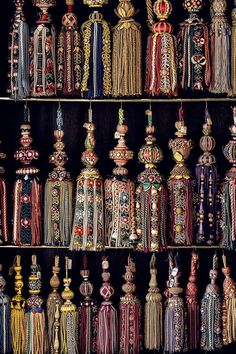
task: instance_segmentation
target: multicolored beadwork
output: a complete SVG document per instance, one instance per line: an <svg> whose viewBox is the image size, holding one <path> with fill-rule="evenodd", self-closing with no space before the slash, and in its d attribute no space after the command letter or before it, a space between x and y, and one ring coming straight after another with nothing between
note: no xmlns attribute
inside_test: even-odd
<svg viewBox="0 0 236 354"><path fill-rule="evenodd" d="M118 143L114 150L110 151L109 156L114 161L117 166L113 170L113 176L105 180L104 188L105 190L105 233L108 238L107 242L109 246L121 247L125 247L137 241L137 238L135 226L135 187L133 182L127 177L128 171L124 166L126 165L129 160L133 158L133 152L129 150L126 145L125 136L128 131L128 127L124 122L124 112L122 108L119 109L119 121L115 135L115 138L118 139Z"/></svg>
<svg viewBox="0 0 236 354"><path fill-rule="evenodd" d="M170 223L171 221L170 230L171 242L175 245L192 245L193 221L193 189L194 185L190 172L185 163L190 154L193 145L192 141L185 138L187 134L187 127L185 126L182 107L179 112L179 121L176 122L175 126L177 130L175 134L177 137L174 139L169 141L169 147L172 151L176 164L172 170L168 181L168 185L170 201Z"/></svg>
<svg viewBox="0 0 236 354"><path fill-rule="evenodd" d="M94 150L96 142L94 136L95 126L92 120L92 111L90 108L89 113L89 121L83 125L87 132L85 143L85 150L82 155L81 160L85 167L81 172L77 179L76 201L71 244L71 249L81 250L79 249L88 250L102 250L104 247L104 222L103 199L103 183L102 178L98 170L94 167L98 161L98 157Z"/></svg>
<svg viewBox="0 0 236 354"><path fill-rule="evenodd" d="M167 192L162 177L156 168L156 164L162 160L162 152L155 142L156 138L154 137L155 131L152 121L152 111L147 109L146 114L148 117L148 124L146 127L146 142L139 151L139 162L145 164L145 169L138 177L138 185L136 189L136 232L139 239L137 248L146 251L156 251L166 246L166 226L167 204Z"/></svg>

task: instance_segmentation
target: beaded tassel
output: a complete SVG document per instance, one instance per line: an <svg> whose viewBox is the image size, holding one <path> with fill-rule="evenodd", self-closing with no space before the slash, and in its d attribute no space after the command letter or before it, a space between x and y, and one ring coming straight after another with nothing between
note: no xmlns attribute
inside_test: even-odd
<svg viewBox="0 0 236 354"><path fill-rule="evenodd" d="M236 341L236 284L234 280L230 276L231 271L227 264L225 254L222 257L223 262L223 266L222 271L225 277L223 284L223 291L224 295L222 307L223 307L222 315L223 329L222 333L223 335L223 345L227 345Z"/></svg>
<svg viewBox="0 0 236 354"><path fill-rule="evenodd" d="M113 30L113 40L112 63L112 93L114 97L121 96L121 97L128 96L142 95L142 73L141 42L142 44L141 35L141 25L132 18L136 13L131 0L119 0L119 4L115 12L120 19L118 23Z"/></svg>
<svg viewBox="0 0 236 354"><path fill-rule="evenodd" d="M183 290L179 284L179 278L181 274L178 267L176 257L173 257L173 253L169 253L169 280L167 284L168 289L166 293L167 297L165 312L164 326L165 336L165 341L164 348L165 352L172 353L185 351L187 350L186 321L186 311L183 298L180 296L183 292Z"/></svg>
<svg viewBox="0 0 236 354"><path fill-rule="evenodd" d="M11 338L12 348L13 354L25 354L26 333L25 318L25 300L22 296L22 290L24 285L23 280L21 273L22 268L20 263L21 259L21 256L17 255L13 267L15 274L15 290L16 294L12 297L11 302L11 323L10 321L11 329Z"/></svg>
<svg viewBox="0 0 236 354"><path fill-rule="evenodd" d="M120 315L119 319L120 337L120 354L136 354L140 353L141 349L141 306L140 302L138 298L135 294L136 288L134 281L136 269L135 264L129 255L128 259L128 263L126 267L126 271L124 276L125 282L122 286L122 291L126 294L120 298Z"/></svg>
<svg viewBox="0 0 236 354"><path fill-rule="evenodd" d="M129 150L126 145L125 136L128 131L128 127L124 121L124 112L122 108L119 109L119 122L116 129L115 138L118 139L118 143L114 150L110 151L109 156L114 161L117 166L113 170L113 176L105 180L105 232L108 238L108 246L123 247L128 246L137 240L135 225L135 188L134 184L127 176L128 170L124 167L129 160L133 158L133 152Z"/></svg>
<svg viewBox="0 0 236 354"><path fill-rule="evenodd" d="M136 231L139 238L138 249L146 251L156 251L166 246L166 225L167 203L167 192L162 177L156 168L156 164L161 161L163 157L161 149L155 144L156 138L154 137L155 131L152 121L152 111L147 109L146 114L148 117L148 124L146 127L146 144L143 145L139 151L139 162L144 163L145 165L145 169L138 177L138 185L136 191Z"/></svg>
<svg viewBox="0 0 236 354"><path fill-rule="evenodd" d="M200 140L200 147L204 153L199 158L195 171L196 179L197 201L197 233L196 240L197 244L203 244L205 243L209 245L215 244L219 239L219 204L218 181L219 183L218 173L215 156L211 153L215 147L215 140L211 135L212 120L211 119L208 111L206 108L205 117L205 122L202 129L203 135Z"/></svg>
<svg viewBox="0 0 236 354"><path fill-rule="evenodd" d="M152 31L148 40L147 53L146 84L146 90L148 94L153 96L158 95L173 96L177 96L178 90L176 56L176 37L172 34L173 26L166 21L172 12L172 5L170 1L166 0L157 0L154 4L153 9L159 21L156 23L151 23L153 19L153 13L152 16L148 10L148 18L149 25ZM149 1L146 1L147 9L149 10Z"/></svg>
<svg viewBox="0 0 236 354"><path fill-rule="evenodd" d="M56 5L56 0L33 0L33 4L41 9L36 22L36 27L32 33L31 32L29 49L30 53L30 95L36 97L51 96L56 94L56 47L55 49L56 34L54 26L51 22L51 17L48 13L49 8Z"/></svg>
<svg viewBox="0 0 236 354"><path fill-rule="evenodd" d="M20 161L23 166L16 171L17 179L14 185L13 200L13 244L18 245L39 245L41 236L41 185L37 176L39 170L31 165L32 161L37 160L39 155L38 152L31 147L32 139L30 135L31 127L29 120L29 111L26 107L25 114L25 121L21 126L21 137L20 142L21 146L14 156L17 161Z"/></svg>
<svg viewBox="0 0 236 354"><path fill-rule="evenodd" d="M45 313L42 308L43 300L40 296L41 288L42 287L41 280L41 273L39 265L37 263L37 259L34 254L32 257L31 271L31 275L29 277L29 282L28 284L30 297L26 301L27 305L26 320L26 345L25 354L42 354L47 353L47 345L46 330Z"/></svg>
<svg viewBox="0 0 236 354"><path fill-rule="evenodd" d="M9 43L8 47L9 53L8 58L9 70L8 75L9 81L8 86L7 93L10 94L12 99L19 100L24 98L29 95L29 50L28 52L29 44L29 29L28 25L25 20L25 17L23 12L24 0L13 0L16 7L15 12L10 31L9 36Z"/></svg>
<svg viewBox="0 0 236 354"><path fill-rule="evenodd" d="M80 93L82 74L82 43L81 34L78 28L77 21L77 16L73 12L74 0L65 0L66 4L68 8L67 11L62 18L62 26L61 31L59 35L57 49L57 88L58 92L64 95L77 95Z"/></svg>
<svg viewBox="0 0 236 354"><path fill-rule="evenodd" d="M8 231L7 212L8 208L7 197L7 191L5 179L1 176L5 173L5 169L1 166L0 165L0 244L2 244L8 241ZM2 152L0 152L0 160L2 160L6 158L6 154Z"/></svg>
<svg viewBox="0 0 236 354"><path fill-rule="evenodd" d="M114 308L110 299L114 293L114 289L109 282L110 278L109 265L107 257L103 257L102 266L103 271L102 274L103 283L100 289L100 295L103 297L103 301L99 309L98 316L98 321L97 344L97 354L113 354L117 353L118 349L118 334L117 336L118 329L117 310Z"/></svg>
<svg viewBox="0 0 236 354"><path fill-rule="evenodd" d="M98 170L94 167L98 160L97 155L94 150L96 142L94 136L95 125L92 121L92 111L90 107L89 112L89 122L84 124L84 127L87 131L85 142L85 150L82 155L81 160L85 166L85 167L81 172L77 179L76 202L73 225L71 244L70 248L78 250L89 250L98 251L104 249L104 232L103 189L103 183L102 178Z"/></svg>
<svg viewBox="0 0 236 354"><path fill-rule="evenodd" d="M219 288L216 281L218 274L218 259L216 255L214 255L213 260L213 267L210 272L210 276L211 282L207 287L202 300L201 305L201 328L200 326L201 334L201 349L205 351L211 351L220 350L222 347L222 338L221 319L222 313L221 298Z"/></svg>
<svg viewBox="0 0 236 354"><path fill-rule="evenodd" d="M232 87L231 95L235 96L236 94L236 0L234 0L234 5L231 14L232 19L231 38L231 89Z"/></svg>
<svg viewBox="0 0 236 354"><path fill-rule="evenodd" d="M78 315L76 305L73 304L71 300L74 298L74 292L70 289L70 285L72 280L68 276L68 270L70 270L72 265L70 260L66 256L66 266L65 264L66 271L66 275L63 280L64 286L64 290L61 295L64 302L60 309L61 313L60 324L60 344L61 348L60 353L67 354L78 354Z"/></svg>
<svg viewBox="0 0 236 354"><path fill-rule="evenodd" d="M212 16L210 36L211 42L211 60L212 64L211 81L209 89L211 93L220 94L225 93L229 94L231 90L230 63L231 59L230 52L230 48L231 28L229 23L225 14L227 6L226 0L213 0L211 5L212 11Z"/></svg>
<svg viewBox="0 0 236 354"><path fill-rule="evenodd" d="M82 26L83 50L84 54L83 73L81 87L81 91L84 98L93 98L105 96L109 96L112 92L111 71L111 36L109 24L103 19L103 15L97 10L107 3L108 3L108 0L83 0L84 4L85 4L92 8L95 8L92 14L90 14L89 18Z"/></svg>
<svg viewBox="0 0 236 354"><path fill-rule="evenodd" d="M188 338L188 346L189 350L194 350L198 349L199 341L199 331L200 313L200 309L198 301L198 295L197 274L197 270L199 263L199 257L197 253L193 252L191 259L191 267L185 295L186 295L187 313Z"/></svg>
<svg viewBox="0 0 236 354"><path fill-rule="evenodd" d="M50 173L45 185L44 221L44 243L47 245L59 245L68 246L70 242L71 231L72 227L72 210L73 188L73 182L71 179L69 172L66 171L64 166L67 162L68 158L64 150L65 146L62 140L64 136L64 131L62 130L63 124L62 113L60 105L57 111L57 129L53 132L56 140L54 147L56 151L50 156L49 161L56 166L51 173Z"/></svg>
<svg viewBox="0 0 236 354"><path fill-rule="evenodd" d="M199 13L203 6L204 2L203 0L184 0L184 7L189 13L189 17L182 23L177 37L179 66L178 68L180 80L180 87L184 90L199 91L208 88L210 81L210 76L211 70L210 65L209 34L208 27L199 16Z"/></svg>
<svg viewBox="0 0 236 354"><path fill-rule="evenodd" d="M232 136L232 138L224 148L223 152L226 158L233 166L226 172L224 180L222 184L221 192L222 208L222 223L223 231L222 246L229 249L233 249L235 247L236 235L236 106L233 109L233 117L234 121L233 125L229 128Z"/></svg>
<svg viewBox="0 0 236 354"><path fill-rule="evenodd" d="M148 294L146 295L145 312L145 348L149 350L155 350L160 351L162 347L163 335L163 313L162 296L158 287L157 282L156 256L153 253L150 263L150 272L151 276L149 284Z"/></svg>
<svg viewBox="0 0 236 354"><path fill-rule="evenodd" d="M0 263L0 353L2 354L6 354L11 353L11 349L10 330L10 298L5 293L5 288L6 282L2 274L2 266Z"/></svg>
<svg viewBox="0 0 236 354"><path fill-rule="evenodd" d="M47 299L47 306L48 338L49 350L51 354L56 354L54 353L55 335L55 320L56 312L60 312L61 307L63 302L60 295L57 291L60 285L60 280L58 276L59 272L60 272L59 261L59 256L55 256L55 262L53 267L52 268L53 275L50 280L50 285L52 289L52 291L49 295ZM58 323L58 332L59 330L59 322L60 316L59 314Z"/></svg>
<svg viewBox="0 0 236 354"><path fill-rule="evenodd" d="M87 258L88 257L84 256L83 261L83 270L79 271L84 281L81 284L79 289L82 296L84 296L84 300L80 304L78 309L79 317L79 331L80 339L79 337L80 349L80 353L87 354L93 353L97 353L97 334L98 312L98 307L95 301L91 297L93 290L93 286L89 280L89 271L87 265Z"/></svg>
<svg viewBox="0 0 236 354"><path fill-rule="evenodd" d="M172 170L168 182L168 186L170 197L170 206L171 236L172 244L179 245L192 245L193 217L193 180L187 167L185 164L185 160L189 157L193 145L192 141L185 138L187 134L187 128L184 123L183 116L183 111L180 107L179 114L179 120L175 124L177 132L174 134L178 137L169 141L169 148L172 149L173 154L176 164Z"/></svg>

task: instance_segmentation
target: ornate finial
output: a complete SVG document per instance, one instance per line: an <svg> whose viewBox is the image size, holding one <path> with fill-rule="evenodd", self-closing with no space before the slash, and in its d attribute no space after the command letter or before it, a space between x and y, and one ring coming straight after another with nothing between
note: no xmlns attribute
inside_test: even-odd
<svg viewBox="0 0 236 354"><path fill-rule="evenodd" d="M116 10L115 11L116 15L122 19L120 20L124 19L126 22L128 17L129 19L134 16L135 16L136 12L136 11L131 1L132 0L119 0L119 3ZM127 22L126 26L127 26L128 29L131 25L132 27L132 22Z"/></svg>
<svg viewBox="0 0 236 354"><path fill-rule="evenodd" d="M126 145L125 136L128 131L128 127L124 122L124 111L121 107L119 110L119 122L117 126L115 135L115 139L118 139L118 143L114 150L110 151L109 155L110 159L114 160L115 163L118 167L113 168L113 174L118 175L126 175L128 174L128 170L124 167L130 159L133 159L133 151L130 151Z"/></svg>
<svg viewBox="0 0 236 354"><path fill-rule="evenodd" d="M109 263L107 259L107 257L103 257L102 264L103 273L102 274L103 283L101 288L100 289L100 295L104 298L104 302L109 302L114 293L114 289L111 285L109 281L110 279L109 265Z"/></svg>
<svg viewBox="0 0 236 354"><path fill-rule="evenodd" d="M76 307L71 301L74 297L74 293L70 288L70 286L72 279L68 277L68 271L70 267L71 269L71 263L69 268L69 261L70 261L68 257L66 257L65 260L66 275L64 279L63 278L64 289L61 295L62 299L66 302L61 306L61 312L74 311L76 311Z"/></svg>
<svg viewBox="0 0 236 354"><path fill-rule="evenodd" d="M233 168L236 167L236 105L233 109L233 115L234 123L229 129L231 133L232 137L232 138L228 143L223 149L223 152L226 158L233 166Z"/></svg>
<svg viewBox="0 0 236 354"><path fill-rule="evenodd" d="M128 256L128 264L129 265L125 266L126 270L125 275L122 277L125 279L126 283L122 285L122 289L125 294L123 298L128 301L134 298L134 293L136 289L136 285L133 283L135 278L134 272L135 274L136 270L135 264L130 256Z"/></svg>
<svg viewBox="0 0 236 354"><path fill-rule="evenodd" d="M90 300L90 296L92 295L93 291L93 286L89 280L89 271L87 268L87 259L86 254L83 258L83 270L80 271L80 273L83 279L83 281L79 288L80 292L85 298L85 300Z"/></svg>
<svg viewBox="0 0 236 354"><path fill-rule="evenodd" d="M151 168L155 167L155 165L161 161L163 157L161 149L155 143L156 139L154 136L156 130L152 123L152 110L148 110L145 112L148 118L148 124L146 127L146 139L145 137L146 144L143 145L140 150L138 155L139 161L140 162L145 164L145 168Z"/></svg>
<svg viewBox="0 0 236 354"><path fill-rule="evenodd" d="M177 262L177 258L176 256L174 257L173 253L170 253L169 256L169 273L168 290L169 294L174 295L178 295L182 293L183 292L183 288L181 288L179 283L179 279L181 275Z"/></svg>
<svg viewBox="0 0 236 354"><path fill-rule="evenodd" d="M157 16L157 18L161 21L165 21L170 15L172 11L172 5L170 1L168 0L157 0L154 4L153 8L154 12ZM156 27L155 23L154 25L154 29ZM168 29L167 32L169 32ZM166 33L166 28L165 31Z"/></svg>
<svg viewBox="0 0 236 354"><path fill-rule="evenodd" d="M83 2L86 6L87 5L92 8L95 7L93 8L98 8L103 6L104 5L108 4L108 0L83 0Z"/></svg>
<svg viewBox="0 0 236 354"><path fill-rule="evenodd" d="M225 0L213 0L212 3L212 12L214 17L220 17L224 16L225 18L225 13L227 9L227 1Z"/></svg>
<svg viewBox="0 0 236 354"><path fill-rule="evenodd" d="M33 5L38 7L42 9L43 11L43 9L47 9L53 6L56 6L56 0L33 0Z"/></svg>
<svg viewBox="0 0 236 354"><path fill-rule="evenodd" d="M202 9L203 5L203 0L184 0L183 6L185 10L186 10L190 13L196 13L200 11Z"/></svg>
<svg viewBox="0 0 236 354"><path fill-rule="evenodd" d="M204 153L199 157L198 161L200 165L211 165L216 163L216 159L214 155L210 152L214 150L215 146L216 145L215 140L211 135L212 121L209 113L207 109L206 108L205 115L205 123L203 124L203 128L202 133L203 131L204 136L202 136L199 143L200 147Z"/></svg>
<svg viewBox="0 0 236 354"><path fill-rule="evenodd" d="M89 121L84 124L83 126L87 131L87 133L85 141L85 149L86 149L83 153L81 159L82 163L84 164L86 168L93 169L96 164L98 160L98 157L94 150L96 143L95 137L94 136L95 126L92 121L92 110L93 109L89 108Z"/></svg>
<svg viewBox="0 0 236 354"><path fill-rule="evenodd" d="M15 275L15 286L14 288L16 292L16 294L12 299L11 308L14 308L19 309L24 308L25 304L25 300L22 296L22 290L24 285L23 280L21 273L22 268L20 263L21 257L20 255L17 255L14 263L13 268L16 274Z"/></svg>
<svg viewBox="0 0 236 354"><path fill-rule="evenodd" d="M191 262L191 266L190 273L187 285L186 291L186 295L189 302L192 300L190 299L196 299L197 297L197 295L198 287L196 282L197 278L197 271L199 259L199 255L195 252L193 252L192 255Z"/></svg>
<svg viewBox="0 0 236 354"><path fill-rule="evenodd" d="M52 272L53 274L50 280L50 285L54 293L55 292L58 290L58 289L60 285L60 280L58 276L59 272L60 272L59 261L59 256L55 256L55 262L53 267L52 268Z"/></svg>
<svg viewBox="0 0 236 354"><path fill-rule="evenodd" d="M28 285L29 287L29 292L33 297L37 297L38 300L39 298L39 302L37 302L37 307L42 305L43 301L43 300L38 297L39 292L40 294L42 284L41 281L41 273L39 265L37 264L37 260L36 255L33 255L32 258L31 270L31 274L29 277L29 281ZM35 307L34 301L30 300L32 299L30 297L27 301L27 305L30 307Z"/></svg>
<svg viewBox="0 0 236 354"><path fill-rule="evenodd" d="M149 302L157 301L161 301L162 297L162 296L158 287L157 280L156 258L155 254L154 253L151 258L150 265L150 273L151 277L150 279L148 293L146 296L146 301L151 301Z"/></svg>

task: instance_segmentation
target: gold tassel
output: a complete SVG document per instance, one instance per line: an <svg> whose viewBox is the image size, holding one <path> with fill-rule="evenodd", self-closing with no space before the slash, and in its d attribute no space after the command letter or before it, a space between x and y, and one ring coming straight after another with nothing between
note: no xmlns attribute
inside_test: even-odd
<svg viewBox="0 0 236 354"><path fill-rule="evenodd" d="M131 0L121 0L115 12L120 19L118 24L114 27L113 38L112 70L112 75L113 87L112 92L113 96L133 96L142 94L142 74L141 51L141 25L132 18L136 13Z"/></svg>
<svg viewBox="0 0 236 354"><path fill-rule="evenodd" d="M22 296L22 289L24 285L23 280L21 273L22 268L20 264L21 256L17 254L13 265L13 269L16 273L15 278L15 287L16 295L12 298L11 303L11 336L12 348L13 354L25 354L25 300Z"/></svg>
<svg viewBox="0 0 236 354"><path fill-rule="evenodd" d="M150 263L150 268L151 280L150 278L148 293L146 297L145 310L145 348L149 350L155 350L159 351L162 347L163 333L163 313L162 296L157 286L157 278L156 259L155 254L153 254Z"/></svg>
<svg viewBox="0 0 236 354"><path fill-rule="evenodd" d="M222 317L223 327L223 345L227 345L236 341L236 284L234 280L230 276L230 269L227 265L226 256L223 254L222 258L223 262L223 266L222 271L225 277L223 284L223 290L224 294L223 303L222 308L223 306L223 313Z"/></svg>
<svg viewBox="0 0 236 354"><path fill-rule="evenodd" d="M58 276L59 272L60 272L59 261L59 256L55 256L55 262L53 267L52 268L53 275L51 279L50 280L50 286L52 287L52 291L48 297L47 302L47 309L48 327L48 331L49 349L51 354L54 354L55 346L54 348L55 342L55 335L56 327L55 330L54 329L55 324L53 323L56 321L56 317L57 307L60 312L60 309L62 304L62 300L60 295L57 291L60 285L60 280Z"/></svg>

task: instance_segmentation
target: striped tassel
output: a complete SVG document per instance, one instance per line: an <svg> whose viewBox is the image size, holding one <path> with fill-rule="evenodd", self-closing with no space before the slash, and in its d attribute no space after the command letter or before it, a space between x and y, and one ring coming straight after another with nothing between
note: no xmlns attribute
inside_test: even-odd
<svg viewBox="0 0 236 354"><path fill-rule="evenodd" d="M8 48L9 52L8 59L9 69L8 76L9 80L7 92L13 100L20 100L24 98L29 96L29 29L28 25L25 21L25 17L23 12L24 0L14 0L16 8L9 36L9 46Z"/></svg>
<svg viewBox="0 0 236 354"><path fill-rule="evenodd" d="M231 41L231 28L229 23L225 14L227 7L227 2L224 0L214 0L212 3L212 16L210 37L211 41L211 58L212 66L211 81L209 89L211 93L220 94L225 93L230 94L231 90L231 55L230 51Z"/></svg>
<svg viewBox="0 0 236 354"><path fill-rule="evenodd" d="M26 300L27 306L27 310L25 318L26 324L26 333L25 354L48 354L46 331L46 326L45 313L42 307L43 299L39 296L41 289L41 273L39 265L37 263L37 259L34 254L32 257L31 271L31 275L29 277L29 282L28 284L30 297Z"/></svg>
<svg viewBox="0 0 236 354"><path fill-rule="evenodd" d="M58 38L57 53L57 87L58 93L65 95L76 95L80 94L81 83L82 75L82 59L83 61L82 47L81 49L82 43L81 34L78 28L77 21L77 16L73 12L74 0L65 0L68 9L62 18L62 27Z"/></svg>
<svg viewBox="0 0 236 354"><path fill-rule="evenodd" d="M177 96L178 92L176 57L176 37L172 34L173 28L166 20L170 15L172 11L172 6L170 1L166 0L159 0L154 3L153 11L156 14L159 21L153 24L149 23L152 32L149 36L147 48L147 57L146 61L147 65L146 70L146 91L149 95L156 96L162 95L170 97L171 96ZM147 8L149 11L149 1L146 0Z"/></svg>
<svg viewBox="0 0 236 354"><path fill-rule="evenodd" d="M117 25L113 29L113 39L112 62L112 81L113 85L112 90L112 94L114 97L135 96L142 94L142 69L141 46L142 42L141 37L141 25L132 18L136 12L130 0L120 0L117 8L115 12L120 19Z"/></svg>
<svg viewBox="0 0 236 354"><path fill-rule="evenodd" d="M214 255L213 260L213 267L209 274L211 281L207 287L201 302L201 349L205 351L211 351L220 350L222 347L222 327L221 323L222 319L222 309L220 291L216 281L218 274L218 269L217 271L218 263L218 259L216 255Z"/></svg>
<svg viewBox="0 0 236 354"><path fill-rule="evenodd" d="M13 267L15 274L15 290L16 294L12 297L11 302L11 324L10 322L11 330L11 338L12 348L13 354L25 354L26 333L25 318L25 300L22 296L22 290L24 285L23 280L21 273L22 268L20 262L21 256L17 255L14 262Z"/></svg>
<svg viewBox="0 0 236 354"><path fill-rule="evenodd" d="M59 262L59 256L55 256L55 261L54 265L52 269L53 275L51 279L50 280L50 285L52 289L52 291L49 295L48 297L46 307L47 305L47 312L48 338L49 350L51 354L56 354L54 353L55 337L55 320L56 312L58 311L60 315L60 310L62 305L62 300L60 295L57 291L60 285L60 280L58 276L59 271L60 273ZM59 317L58 322L60 318L60 316L59 315Z"/></svg>
<svg viewBox="0 0 236 354"><path fill-rule="evenodd" d="M162 347L163 337L163 313L162 296L159 289L158 290L157 279L156 258L154 254L153 255L150 262L150 270L151 278L149 284L148 294L146 295L145 312L145 348L149 350L155 350L160 351Z"/></svg>
<svg viewBox="0 0 236 354"><path fill-rule="evenodd" d="M98 311L98 307L95 301L91 297L93 290L93 286L89 280L89 271L87 267L87 258L88 257L84 256L83 261L83 270L80 271L83 281L79 289L82 296L84 296L84 300L80 304L78 309L79 321L79 341L80 347L79 349L80 353L88 354L93 353L97 353L97 333Z"/></svg>
<svg viewBox="0 0 236 354"><path fill-rule="evenodd" d="M236 342L236 284L230 275L231 271L227 264L226 257L223 253L222 258L223 262L223 266L222 271L225 277L223 284L223 292L224 294L222 307L223 309L222 321L223 323L223 344L226 345Z"/></svg>
<svg viewBox="0 0 236 354"><path fill-rule="evenodd" d="M109 265L107 257L103 257L102 266L103 271L102 275L103 283L102 287L100 289L100 294L104 300L101 305L98 312L98 319L97 342L97 354L116 354L118 350L118 325L117 312L115 308L114 308L110 299L114 293L114 288L110 285L109 281L110 277L109 269Z"/></svg>
<svg viewBox="0 0 236 354"><path fill-rule="evenodd" d="M10 354L11 352L11 348L10 329L10 299L5 293L5 288L6 282L2 274L2 266L0 263L0 353L3 354Z"/></svg>
<svg viewBox="0 0 236 354"><path fill-rule="evenodd" d="M68 276L68 270L70 270L72 266L72 262L66 256L66 276L63 280L64 286L64 290L61 295L61 296L64 301L63 305L61 306L60 329L60 348L61 346L60 354L78 354L78 344L77 346L78 340L78 317L76 305L73 304L71 300L74 298L74 293L70 288L71 280Z"/></svg>

